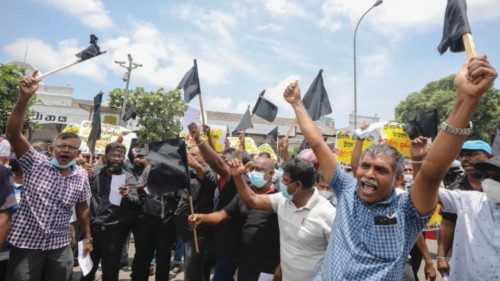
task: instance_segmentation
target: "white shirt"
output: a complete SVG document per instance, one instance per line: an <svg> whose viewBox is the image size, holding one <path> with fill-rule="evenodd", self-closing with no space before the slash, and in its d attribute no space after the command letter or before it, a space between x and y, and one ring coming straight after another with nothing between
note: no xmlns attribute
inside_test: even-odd
<svg viewBox="0 0 500 281"><path fill-rule="evenodd" d="M298 280L296 281L313 280L318 267L323 259L328 243L329 237L336 212L336 209L331 205L329 201L319 195L318 191L314 187L314 192L305 206L298 208L290 201L285 198L281 193L276 193L269 196L274 211L277 212L280 234L280 251L282 275L283 281Z"/></svg>
<svg viewBox="0 0 500 281"><path fill-rule="evenodd" d="M500 204L494 204L489 201L484 193L476 191L468 191L439 189L439 195L443 206L442 210L446 212L455 213L458 215L456 225L450 265L450 273L449 280L500 280Z"/></svg>

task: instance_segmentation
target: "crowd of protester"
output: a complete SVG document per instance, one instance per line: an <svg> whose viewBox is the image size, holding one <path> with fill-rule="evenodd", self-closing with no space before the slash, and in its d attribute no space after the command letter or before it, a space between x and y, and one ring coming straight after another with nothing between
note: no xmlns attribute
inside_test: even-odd
<svg viewBox="0 0 500 281"><path fill-rule="evenodd" d="M0 139L0 281L31 280L118 280L120 268L130 270L130 280L148 280L152 274L156 280L168 280L171 273L184 272L184 280L246 281L269 280L418 280L417 273L423 261L426 279L435 280L438 273L450 280L500 280L500 156L493 156L490 145L482 140L464 140L470 132L469 123L482 95L492 86L496 73L483 56L468 62L455 78L456 101L433 143L422 137L412 140L411 159L404 159L396 149L386 144L375 144L362 151L363 138L357 140L349 167L341 166L304 108L297 82L284 89L284 99L292 106L299 126L310 148L290 157L287 137L279 141L278 160L272 160L270 153L248 154L243 147L234 148L227 146L221 154L216 153L212 142L203 140L202 134L210 134L210 127L189 124L189 135L195 144L188 149L189 187L155 195L148 191L148 179L151 169L147 147L133 147L128 150L120 141L107 144L104 155L95 158L79 154L80 138L74 133L64 132L55 136L52 142L28 141L22 133L22 126L29 100L38 88L38 80L29 76L19 83L19 97L9 118L5 135ZM422 232L439 201L444 219L439 229L436 265L432 259ZM83 242L82 252L91 256L93 267L85 276L73 276L78 240ZM118 191L121 202L117 205L110 201L113 179L119 175L125 178ZM129 265L128 246L133 238L135 249Z"/></svg>

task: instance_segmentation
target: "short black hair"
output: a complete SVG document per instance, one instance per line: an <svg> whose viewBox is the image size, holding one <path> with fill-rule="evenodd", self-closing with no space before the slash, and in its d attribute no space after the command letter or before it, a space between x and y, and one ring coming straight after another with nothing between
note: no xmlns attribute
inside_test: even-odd
<svg viewBox="0 0 500 281"><path fill-rule="evenodd" d="M314 186L316 178L316 171L313 165L309 162L303 159L296 157L285 161L282 165L283 171L288 174L292 181L300 181L304 188L311 188Z"/></svg>
<svg viewBox="0 0 500 281"><path fill-rule="evenodd" d="M123 150L124 154L126 151L126 147L122 144L114 142L107 144L105 148L105 155L109 155L107 154L117 149L119 149Z"/></svg>

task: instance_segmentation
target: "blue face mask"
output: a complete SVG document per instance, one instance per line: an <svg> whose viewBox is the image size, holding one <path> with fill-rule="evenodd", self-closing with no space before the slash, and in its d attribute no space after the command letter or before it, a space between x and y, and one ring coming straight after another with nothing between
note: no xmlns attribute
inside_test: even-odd
<svg viewBox="0 0 500 281"><path fill-rule="evenodd" d="M53 157L50 161L51 165L55 168L60 169L65 169L70 167L71 166L76 165L76 160L72 159L69 163L65 164L61 164L54 158Z"/></svg>
<svg viewBox="0 0 500 281"><path fill-rule="evenodd" d="M249 175L250 182L252 186L259 189L263 187L267 182L264 178L265 174L264 172L252 171Z"/></svg>
<svg viewBox="0 0 500 281"><path fill-rule="evenodd" d="M292 201L294 196L298 191L298 190L293 194L289 194L288 191L288 186L286 185L281 181L279 183L279 187L280 191L285 198L290 201Z"/></svg>

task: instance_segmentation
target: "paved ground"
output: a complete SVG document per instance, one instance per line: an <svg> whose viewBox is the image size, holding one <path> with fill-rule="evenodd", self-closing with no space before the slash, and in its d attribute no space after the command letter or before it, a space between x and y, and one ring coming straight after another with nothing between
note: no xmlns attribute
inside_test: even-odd
<svg viewBox="0 0 500 281"><path fill-rule="evenodd" d="M428 247L430 252L433 259L434 265L436 268L436 255L437 245L436 240L427 240ZM180 281L184 280L184 276L183 271L177 274L173 274L171 271L170 276L170 280L176 281ZM120 270L119 280L122 281L130 280L130 271L126 271ZM81 275L79 267L75 267L74 272L74 277L72 281L78 281ZM133 253L135 252L134 244L132 241L129 248L129 257L133 257ZM423 269L423 263L418 274L420 281L425 280ZM438 278L435 280L443 280L438 272ZM150 276L149 281L154 281L154 276Z"/></svg>

